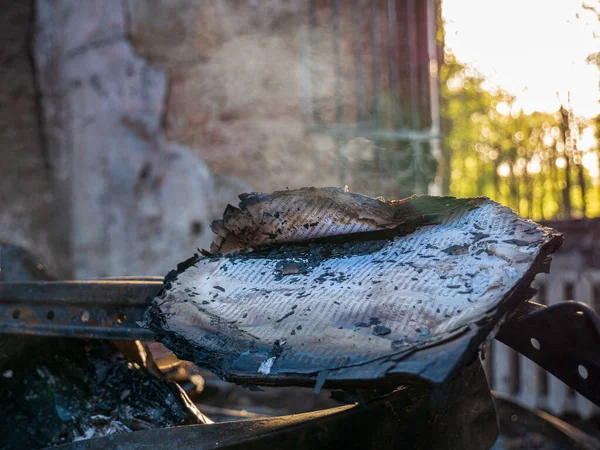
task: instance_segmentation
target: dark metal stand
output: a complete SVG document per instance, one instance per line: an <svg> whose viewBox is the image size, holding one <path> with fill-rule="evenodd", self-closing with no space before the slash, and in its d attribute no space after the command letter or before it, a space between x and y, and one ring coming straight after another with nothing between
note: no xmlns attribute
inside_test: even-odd
<svg viewBox="0 0 600 450"><path fill-rule="evenodd" d="M600 405L600 317L585 304L574 302L565 302L546 307L528 302L516 315L502 326L495 338L524 355L597 405Z"/></svg>

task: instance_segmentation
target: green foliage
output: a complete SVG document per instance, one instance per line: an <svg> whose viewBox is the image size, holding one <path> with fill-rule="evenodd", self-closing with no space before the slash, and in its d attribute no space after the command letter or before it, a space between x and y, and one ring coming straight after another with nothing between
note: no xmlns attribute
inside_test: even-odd
<svg viewBox="0 0 600 450"><path fill-rule="evenodd" d="M447 54L440 71L442 106L442 118L445 132L444 147L450 157L449 190L452 195L463 196L485 195L509 206L521 214L538 220L559 217L600 216L600 191L597 143L595 148L577 144L584 130L591 124L563 108L553 114L538 112L527 114L513 107L514 98L500 89L493 90L486 87L484 77L457 61L453 55Z"/></svg>
<svg viewBox="0 0 600 450"><path fill-rule="evenodd" d="M597 0L594 5L586 4L585 3L582 5L583 9L596 16L599 23L600 21L600 0ZM589 55L587 59L588 63L593 64L600 70L600 50L599 52L595 52ZM594 118L594 119L596 133L595 138L600 141L600 114ZM600 40L600 36L596 34L596 39ZM599 92L600 90L600 82L599 84Z"/></svg>

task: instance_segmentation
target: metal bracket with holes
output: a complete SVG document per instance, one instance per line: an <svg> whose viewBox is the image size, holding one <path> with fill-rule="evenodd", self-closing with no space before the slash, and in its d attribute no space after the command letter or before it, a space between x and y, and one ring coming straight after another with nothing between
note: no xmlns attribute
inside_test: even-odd
<svg viewBox="0 0 600 450"><path fill-rule="evenodd" d="M142 318L152 299L162 289L162 279L145 278L80 281L18 282L0 283L0 333L47 335L90 338L145 340L153 340L155 334L149 330L141 328L137 324Z"/></svg>
<svg viewBox="0 0 600 450"><path fill-rule="evenodd" d="M529 301L508 321L504 324L496 335L496 339L524 355L597 405L600 405L600 317L585 304L569 301L546 307Z"/></svg>

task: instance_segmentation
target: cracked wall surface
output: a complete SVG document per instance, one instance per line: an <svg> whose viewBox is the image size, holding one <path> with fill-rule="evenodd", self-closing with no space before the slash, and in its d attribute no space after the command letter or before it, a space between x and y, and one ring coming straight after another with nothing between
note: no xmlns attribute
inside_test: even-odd
<svg viewBox="0 0 600 450"><path fill-rule="evenodd" d="M337 179L315 172L315 163L329 171L335 165L332 139L306 135L299 108L297 69L302 2L204 2L116 0L102 1L3 1L4 63L0 75L8 88L2 89L2 172L0 191L4 199L0 215L0 238L27 247L63 275L82 277L131 274L161 274L197 246L207 245L210 233L208 224L238 193L251 190L269 190L315 183L335 184ZM308 152L309 148L317 149L318 156Z"/></svg>
<svg viewBox="0 0 600 450"><path fill-rule="evenodd" d="M33 1L0 0L0 7L0 92L0 241L10 242L28 249L36 254L57 274L67 274L66 249L57 231L53 217L58 214L53 188L51 171L43 146L38 117L37 92L34 73L30 58L30 36L33 20Z"/></svg>
<svg viewBox="0 0 600 450"><path fill-rule="evenodd" d="M127 37L126 15L121 0L37 0L34 56L42 102L43 123L57 194L66 217L65 228L69 236L71 261L75 278L123 275L161 275L192 253L197 246L206 246L210 239L210 219L227 202L235 200L235 193L248 187L235 180L214 176L202 160L186 147L168 139L163 132L164 106L168 88L168 73L150 64L136 54Z"/></svg>
<svg viewBox="0 0 600 450"><path fill-rule="evenodd" d="M260 192L311 185L330 186L339 184L334 138L307 133L303 107L302 70L308 70L302 61L302 52L308 36L308 2L301 1L285 2L278 1L198 0L149 1L126 0L130 23L131 40L138 53L159 66L168 69L172 81L168 98L165 125L168 136L193 148L214 172L242 177ZM323 58L314 75L321 81L326 110L333 111L334 76L332 40L330 36L322 36L320 50ZM347 60L351 57L347 47L341 56ZM342 71L355 70L348 64L343 64ZM344 89L353 89L350 81Z"/></svg>
<svg viewBox="0 0 600 450"><path fill-rule="evenodd" d="M131 41L137 52L153 63L168 70L171 76L165 121L167 136L196 150L212 171L242 177L258 190L266 192L287 187L347 185L356 192L400 198L411 194L416 182L405 180L414 172L424 179L436 171L430 160L412 162L404 143L370 139L337 138L322 129L335 124L368 128L418 128L429 123L430 94L425 2L417 2L414 28L419 45L409 50L409 2L397 2L397 36L390 32L387 8L368 0L359 0L349 3L266 0L125 0L129 18ZM411 108L413 100L420 112L416 114ZM402 188L397 187L399 175L404 180ZM396 77L394 88L390 79ZM316 125L319 131L309 129Z"/></svg>
<svg viewBox="0 0 600 450"><path fill-rule="evenodd" d="M9 196L0 214L4 239L22 244L75 277L118 275L162 274L196 248L210 243L209 221L219 216L227 202L237 203L236 194L250 190L265 191L310 185L325 186L339 185L339 155L332 137L307 133L302 101L302 71L310 70L320 84L324 114L334 114L334 77L332 35L323 35L319 46L323 61L304 65L302 49L308 36L306 2L215 0L146 0L44 0L15 2L30 23L17 29L20 67L21 101L29 105L15 115L15 101L5 99L5 165L18 172L3 177L2 192ZM350 37L351 18L340 12L342 95L353 90ZM354 146L346 147L346 158L362 161L372 146L353 153ZM13 115L28 125L15 127ZM40 107L36 109L36 92L40 90ZM20 128L24 130L17 138L9 137ZM31 25L35 6L35 33ZM9 25L1 32L11 33Z"/></svg>

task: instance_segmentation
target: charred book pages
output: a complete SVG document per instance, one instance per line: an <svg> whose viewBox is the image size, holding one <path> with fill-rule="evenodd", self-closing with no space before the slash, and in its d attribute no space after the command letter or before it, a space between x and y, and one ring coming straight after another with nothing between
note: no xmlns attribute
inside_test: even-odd
<svg viewBox="0 0 600 450"><path fill-rule="evenodd" d="M418 196L398 201L387 201L334 189L307 188L264 194L243 194L238 208L229 205L222 220L212 224L217 237L210 251L186 260L165 278L165 287L148 312L147 325L161 336L162 341L182 358L192 360L231 381L261 385L314 384L332 387L378 380L385 376L442 383L463 364L473 361L482 342L491 336L502 319L533 294L529 286L536 274L549 268L549 255L559 247L563 238L552 230L517 216L513 211L486 198L465 198Z"/></svg>

